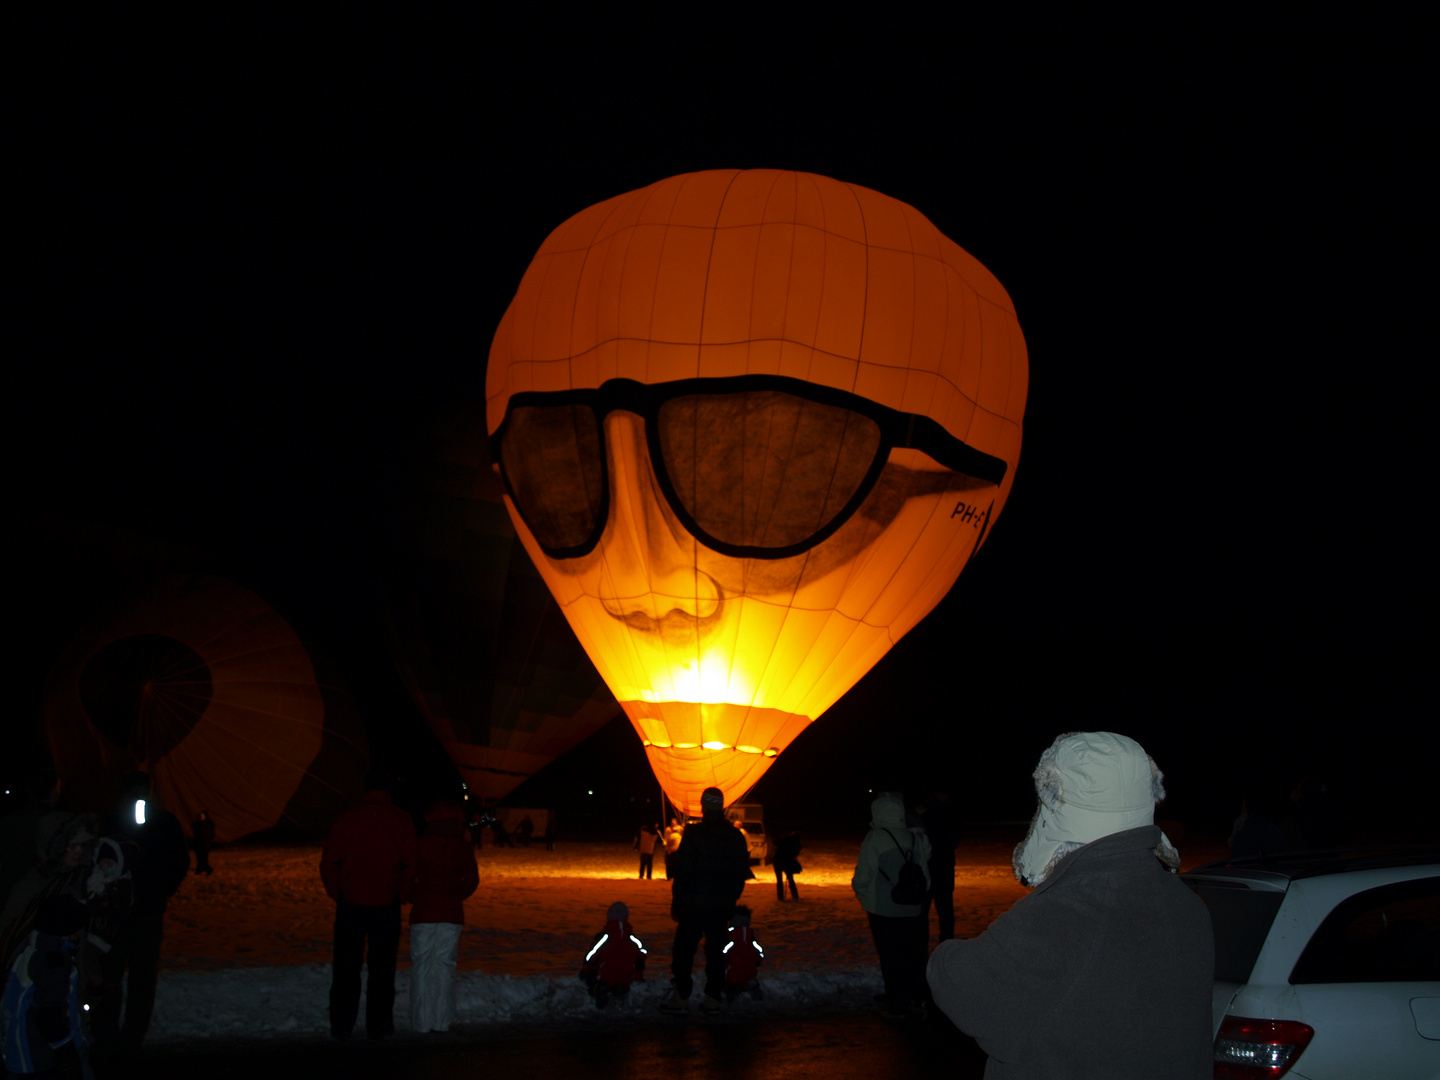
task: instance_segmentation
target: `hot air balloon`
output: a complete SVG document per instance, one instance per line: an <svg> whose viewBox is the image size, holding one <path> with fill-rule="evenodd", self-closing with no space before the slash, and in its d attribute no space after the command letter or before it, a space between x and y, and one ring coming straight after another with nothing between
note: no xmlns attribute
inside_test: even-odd
<svg viewBox="0 0 1440 1080"><path fill-rule="evenodd" d="M77 635L55 663L47 680L44 707L47 739L68 803L78 809L107 809L121 777L135 768L148 772L161 802L187 826L204 809L215 823L215 840L227 841L283 823L319 829L358 795L366 751L357 719L318 683L310 654L285 619L257 595L230 581L199 574L169 577L125 600Z"/></svg>
<svg viewBox="0 0 1440 1080"><path fill-rule="evenodd" d="M1025 346L1011 300L994 276L910 206L872 190L803 172L717 170L677 176L589 207L552 231L530 264L493 338L487 374L487 423L514 527L574 631L641 737L661 787L676 805L697 814L703 787L720 786L729 804L744 795L786 746L861 677L947 593L1003 509L1018 461L1027 376Z"/></svg>
<svg viewBox="0 0 1440 1080"><path fill-rule="evenodd" d="M411 695L473 794L487 801L502 798L529 776L619 714L618 706L583 651L517 536L505 509L501 482L493 472L481 403L455 405L437 424L438 448L409 484L389 604L392 646L398 669Z"/></svg>

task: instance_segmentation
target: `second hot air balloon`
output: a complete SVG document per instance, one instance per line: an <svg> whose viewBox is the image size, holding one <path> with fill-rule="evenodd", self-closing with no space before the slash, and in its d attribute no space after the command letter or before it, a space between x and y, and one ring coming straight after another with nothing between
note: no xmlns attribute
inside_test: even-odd
<svg viewBox="0 0 1440 1080"><path fill-rule="evenodd" d="M677 176L589 207L558 227L540 247L494 337L487 375L487 425L516 531L586 651L633 724L668 798L698 814L701 790L714 784L732 801L744 795L785 747L856 682L947 593L1005 505L1018 463L1027 378L1025 346L1011 300L994 276L909 205L871 190L803 172L718 170Z"/></svg>

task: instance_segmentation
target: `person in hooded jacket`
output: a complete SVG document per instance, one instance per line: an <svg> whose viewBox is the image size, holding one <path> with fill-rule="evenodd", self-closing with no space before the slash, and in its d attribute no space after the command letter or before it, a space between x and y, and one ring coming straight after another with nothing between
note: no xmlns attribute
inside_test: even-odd
<svg viewBox="0 0 1440 1080"><path fill-rule="evenodd" d="M986 1080L1115 1080L1203 1080L1212 1074L1211 997L1214 966L1212 929L1205 904L1178 879L1179 855L1153 820L1155 803L1165 798L1161 772L1136 741L1107 731L1063 734L1045 751L1034 774L1039 804L1029 832L1015 850L1016 878L1034 888L974 939L942 941L930 958L927 974L936 1005L987 1052Z"/></svg>
<svg viewBox="0 0 1440 1080"><path fill-rule="evenodd" d="M758 981L758 968L764 959L764 952L753 931L751 909L745 905L737 905L729 932L729 939L724 948L726 963L726 998L733 1002L740 993L749 993L754 1000L759 1001L764 996Z"/></svg>
<svg viewBox="0 0 1440 1080"><path fill-rule="evenodd" d="M729 922L747 879L753 877L749 864L749 850L744 834L724 816L724 795L719 788L709 787L702 794L702 820L686 826L674 858L667 858L667 871L673 863L672 896L672 916L677 923L672 955L673 996L660 1006L665 1013L685 1014L693 987L692 974L695 950L704 936L706 961L706 991L702 1007L707 1013L720 1009L725 982L725 946L729 939Z"/></svg>
<svg viewBox="0 0 1440 1080"><path fill-rule="evenodd" d="M907 863L917 864L924 873L927 886L930 845L923 829L907 827L903 799L898 793L883 793L872 802L871 829L862 842L851 886L866 913L879 958L885 990L882 1016L892 1019L923 1010L926 997L925 968L928 939L928 895L923 904L896 903L891 894Z"/></svg>
<svg viewBox="0 0 1440 1080"><path fill-rule="evenodd" d="M410 919L411 982L410 999L412 1028L418 1032L448 1031L454 1018L456 1006L455 974L458 945L464 922L463 903L478 888L479 878L475 855L461 828L461 810L458 803L442 799L425 812L425 831L416 843L417 858Z"/></svg>
<svg viewBox="0 0 1440 1080"><path fill-rule="evenodd" d="M591 947L585 956L579 976L585 983L598 1008L605 1008L611 996L625 997L634 981L643 979L644 966L648 954L629 920L628 906L618 900L608 908L606 925L595 936Z"/></svg>
<svg viewBox="0 0 1440 1080"><path fill-rule="evenodd" d="M96 845L94 866L86 880L87 931L80 944L78 958L82 1004L99 1008L107 995L118 999L123 995L121 986L105 986L107 970L105 959L119 938L134 901L134 884L129 866L137 860L138 848L134 842L122 836L103 837Z"/></svg>
<svg viewBox="0 0 1440 1080"><path fill-rule="evenodd" d="M332 827L323 852L319 871L327 894L336 902L333 973L329 1007L332 1038L349 1039L358 1014L362 967L366 967L366 1029L368 1038L384 1038L394 1033L395 970L401 933L401 904L410 902L416 873L417 849L414 825L409 814L391 803L389 777L371 772L362 801L341 815Z"/></svg>

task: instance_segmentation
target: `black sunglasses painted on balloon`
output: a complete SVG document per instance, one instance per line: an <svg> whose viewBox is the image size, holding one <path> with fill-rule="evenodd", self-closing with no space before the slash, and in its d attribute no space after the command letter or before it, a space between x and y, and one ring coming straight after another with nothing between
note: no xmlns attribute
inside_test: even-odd
<svg viewBox="0 0 1440 1080"><path fill-rule="evenodd" d="M832 535L860 507L878 479L893 447L916 448L947 469L999 486L1008 463L965 444L928 416L900 412L848 392L780 376L749 375L724 378L698 378L651 385L615 378L594 389L515 393L490 446L514 505L546 555L559 559L580 557L595 549L609 516L609 486L604 419L613 410L629 411L643 418L652 465L665 498L685 528L708 548L733 557L779 559L803 553Z"/></svg>

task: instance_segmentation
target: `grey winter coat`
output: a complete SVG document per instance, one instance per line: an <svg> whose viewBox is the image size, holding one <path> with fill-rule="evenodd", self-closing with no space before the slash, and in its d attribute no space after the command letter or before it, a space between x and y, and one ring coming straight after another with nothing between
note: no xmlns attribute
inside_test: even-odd
<svg viewBox="0 0 1440 1080"><path fill-rule="evenodd" d="M936 1004L990 1055L985 1080L1086 1080L1208 1080L1212 1073L1210 1000L1214 966L1212 929L1205 905L1156 858L1160 829L1147 825L1094 840L1062 860L1032 894L1020 899L976 939L942 941L930 958L927 974Z"/></svg>

